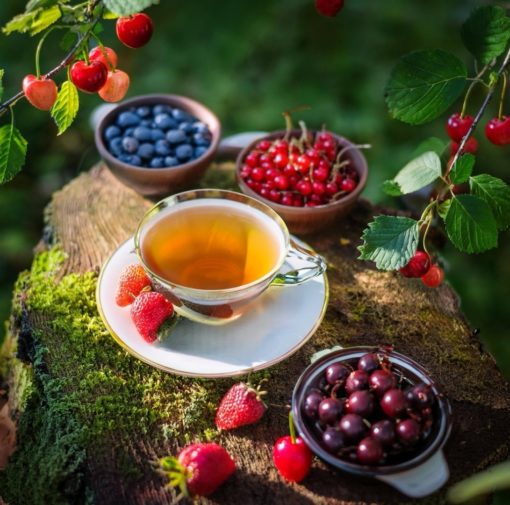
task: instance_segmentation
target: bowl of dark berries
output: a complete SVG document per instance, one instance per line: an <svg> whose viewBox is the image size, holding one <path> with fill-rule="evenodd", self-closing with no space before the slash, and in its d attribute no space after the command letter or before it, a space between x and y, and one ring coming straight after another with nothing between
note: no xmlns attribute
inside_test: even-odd
<svg viewBox="0 0 510 505"><path fill-rule="evenodd" d="M442 449L451 431L451 405L426 370L412 359L389 348L352 347L334 351L321 357L306 369L299 379L293 392L292 407L294 420L300 434L310 449L324 461L333 467L363 477L376 478L389 484L412 497L426 496L441 487L448 479L449 473Z"/></svg>
<svg viewBox="0 0 510 505"><path fill-rule="evenodd" d="M95 142L102 159L119 180L143 195L156 196L177 192L191 187L197 183L214 157L220 140L221 128L218 118L205 106L187 97L167 94L137 96L121 103L106 114L99 123L95 133Z"/></svg>
<svg viewBox="0 0 510 505"><path fill-rule="evenodd" d="M362 146L357 146L347 139L329 131L308 131L302 122L300 130L287 128L287 130L274 132L248 145L239 155L237 161L237 179L240 189L246 194L262 201L274 209L284 220L292 233L305 234L324 229L349 212L366 184L368 173L367 163L361 151Z"/></svg>

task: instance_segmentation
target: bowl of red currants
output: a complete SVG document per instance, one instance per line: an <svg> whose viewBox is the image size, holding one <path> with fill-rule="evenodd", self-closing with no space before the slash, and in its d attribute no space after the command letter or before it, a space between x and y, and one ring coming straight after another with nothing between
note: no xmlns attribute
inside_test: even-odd
<svg viewBox="0 0 510 505"><path fill-rule="evenodd" d="M423 497L439 489L448 480L449 472L442 450L451 432L451 405L425 369L412 359L389 348L352 347L334 351L313 362L299 378L293 393L292 406L294 421L301 436L312 451L324 461L335 468L360 476L375 478L391 485L411 497Z"/></svg>
<svg viewBox="0 0 510 505"><path fill-rule="evenodd" d="M262 201L274 209L283 219L292 233L305 234L319 231L328 227L338 219L347 214L359 197L367 181L368 167L360 148L345 138L328 131L308 131L303 125L301 130L294 129L274 132L253 142L240 152L237 161L237 181L242 192Z"/></svg>
<svg viewBox="0 0 510 505"><path fill-rule="evenodd" d="M95 133L96 146L103 160L118 179L141 194L149 196L158 196L177 192L195 185L209 165L216 153L221 133L220 123L216 115L199 102L183 96L164 94L138 96L122 102L107 113L100 122Z"/></svg>

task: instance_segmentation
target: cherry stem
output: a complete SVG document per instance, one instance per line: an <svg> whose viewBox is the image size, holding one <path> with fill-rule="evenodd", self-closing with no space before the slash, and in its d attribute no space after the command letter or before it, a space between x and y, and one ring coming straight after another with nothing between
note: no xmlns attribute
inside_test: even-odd
<svg viewBox="0 0 510 505"><path fill-rule="evenodd" d="M501 119L503 115L503 111L505 92L506 94L507 81L506 72L503 72L502 76L502 80L503 82L502 87L499 104L498 115L498 119L502 120Z"/></svg>
<svg viewBox="0 0 510 505"><path fill-rule="evenodd" d="M302 133L300 141L303 145L304 147L307 143L308 137L308 131L305 122L301 120L299 123Z"/></svg>
<svg viewBox="0 0 510 505"><path fill-rule="evenodd" d="M464 98L463 105L461 111L460 116L462 119L465 115L468 102L471 93L477 83L482 82L483 84L483 81L481 81L481 77L482 77L489 67L489 65L485 65L482 69L476 76L473 80L468 88L468 89Z"/></svg>
<svg viewBox="0 0 510 505"><path fill-rule="evenodd" d="M346 152L353 149L370 149L372 146L368 144L362 144L360 145L350 145L345 147L340 150L338 154L336 159L336 163L339 163L341 158L345 152Z"/></svg>
<svg viewBox="0 0 510 505"><path fill-rule="evenodd" d="M433 214L434 213L430 212L430 217L428 217L426 227L423 235L422 242L423 248L429 257L430 259L431 255L427 246L427 239L430 227L433 220Z"/></svg>
<svg viewBox="0 0 510 505"><path fill-rule="evenodd" d="M94 38L97 43L104 58L108 65L109 69L113 72L115 72L115 68L111 62L107 52L104 45L98 36L93 32L92 31L90 35Z"/></svg>
<svg viewBox="0 0 510 505"><path fill-rule="evenodd" d="M281 114L284 116L286 128L286 132L284 138L284 139L288 141L291 132L293 128L293 124L291 114L289 111L286 111Z"/></svg>
<svg viewBox="0 0 510 505"><path fill-rule="evenodd" d="M37 79L40 79L41 74L40 69L40 55L43 44L47 37L54 29L61 28L67 28L64 26L53 26L46 31L39 41L36 49L35 56L35 63L36 75Z"/></svg>
<svg viewBox="0 0 510 505"><path fill-rule="evenodd" d="M295 444L296 442L296 435L295 426L294 424L292 412L290 410L288 418L289 420L289 431L291 439L292 444Z"/></svg>

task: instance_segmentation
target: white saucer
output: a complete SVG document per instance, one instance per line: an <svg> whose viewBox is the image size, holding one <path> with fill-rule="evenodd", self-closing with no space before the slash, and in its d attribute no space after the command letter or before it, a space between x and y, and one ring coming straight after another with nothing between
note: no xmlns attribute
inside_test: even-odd
<svg viewBox="0 0 510 505"><path fill-rule="evenodd" d="M134 250L134 243L132 237L119 247L104 265L99 277L97 289L97 303L100 315L113 338L127 351L142 361L165 371L181 375L208 378L228 377L245 374L271 366L295 353L314 333L324 317L328 299L328 284L325 274L300 285L283 287L270 287L247 308L246 312L238 320L223 326L213 326L196 323L182 318L164 342L146 343L139 334L131 320L129 307L119 307L115 302L115 294L121 271L126 265L139 262ZM303 266L301 261L293 258L281 268L285 271Z"/></svg>

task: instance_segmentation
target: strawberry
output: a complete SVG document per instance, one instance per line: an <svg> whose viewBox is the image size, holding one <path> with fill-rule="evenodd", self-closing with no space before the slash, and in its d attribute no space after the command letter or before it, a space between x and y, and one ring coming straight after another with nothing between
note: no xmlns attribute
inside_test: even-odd
<svg viewBox="0 0 510 505"><path fill-rule="evenodd" d="M140 264L131 264L124 268L121 274L116 294L116 304L122 307L126 306L132 303L142 290L150 288L151 284L149 278Z"/></svg>
<svg viewBox="0 0 510 505"><path fill-rule="evenodd" d="M161 339L167 331L170 324L173 324L173 320L167 323L168 319L174 314L173 306L162 294L152 291L142 291L136 298L131 307L131 317L138 331L145 340L150 343L154 342L157 338Z"/></svg>
<svg viewBox="0 0 510 505"><path fill-rule="evenodd" d="M221 430L227 430L254 423L258 421L263 415L266 409L266 405L262 402L261 397L264 393L254 389L250 386L244 383L239 383L232 386L223 397L217 411L215 421L217 428Z"/></svg>
<svg viewBox="0 0 510 505"><path fill-rule="evenodd" d="M337 14L342 8L344 4L344 0L315 0L316 10L322 15L332 17L336 16Z"/></svg>
<svg viewBox="0 0 510 505"><path fill-rule="evenodd" d="M165 457L160 460L161 471L169 478L171 486L179 487L184 496L194 495L206 496L212 493L234 473L236 467L234 462L226 450L218 444L212 443L194 443L181 450L177 458L171 457Z"/></svg>

